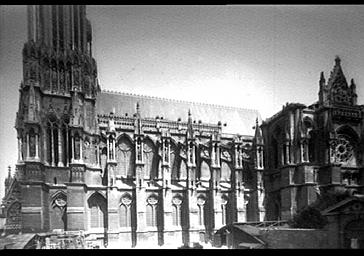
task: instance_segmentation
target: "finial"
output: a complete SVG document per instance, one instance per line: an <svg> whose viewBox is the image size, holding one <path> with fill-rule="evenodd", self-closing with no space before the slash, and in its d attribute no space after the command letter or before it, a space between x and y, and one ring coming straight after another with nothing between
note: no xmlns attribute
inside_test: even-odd
<svg viewBox="0 0 364 256"><path fill-rule="evenodd" d="M137 102L136 107L137 113L140 114L140 107L139 102Z"/></svg>
<svg viewBox="0 0 364 256"><path fill-rule="evenodd" d="M336 65L340 65L340 62L341 60L337 54L335 58L335 63Z"/></svg>
<svg viewBox="0 0 364 256"><path fill-rule="evenodd" d="M256 126L258 126L258 117L256 117Z"/></svg>
<svg viewBox="0 0 364 256"><path fill-rule="evenodd" d="M188 113L188 117L191 117L191 110L189 108Z"/></svg>
<svg viewBox="0 0 364 256"><path fill-rule="evenodd" d="M11 177L11 166L9 164L8 169L8 177Z"/></svg>
<svg viewBox="0 0 364 256"><path fill-rule="evenodd" d="M321 72L320 75L320 80L323 81L325 80L324 73L325 72Z"/></svg>

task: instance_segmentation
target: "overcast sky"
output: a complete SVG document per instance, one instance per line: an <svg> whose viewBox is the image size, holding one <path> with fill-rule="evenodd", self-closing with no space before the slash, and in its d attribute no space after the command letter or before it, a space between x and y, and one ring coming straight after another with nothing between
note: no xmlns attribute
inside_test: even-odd
<svg viewBox="0 0 364 256"><path fill-rule="evenodd" d="M339 55L342 61L342 66L347 79L354 78L357 84L358 104L364 104L364 6L298 6L87 6L87 15L93 27L93 53L98 65L98 77L102 89L106 89L139 94L210 103L257 109L264 119L279 111L286 102L299 102L305 104L311 104L317 100L319 73L324 70L326 79L333 66L335 55ZM0 198L4 195L3 179L7 174L7 166L11 165L14 171L17 156L17 144L14 126L19 97L18 89L22 78L22 48L26 40L26 6L0 6L0 13L0 154Z"/></svg>

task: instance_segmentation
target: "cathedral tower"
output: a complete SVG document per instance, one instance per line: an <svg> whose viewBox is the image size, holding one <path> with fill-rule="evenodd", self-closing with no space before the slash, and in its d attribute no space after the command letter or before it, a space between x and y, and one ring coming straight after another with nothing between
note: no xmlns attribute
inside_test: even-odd
<svg viewBox="0 0 364 256"><path fill-rule="evenodd" d="M73 183L85 183L85 166L99 167L96 155L99 138L97 124L95 106L96 96L99 91L96 62L92 57L91 44L92 34L90 22L86 18L86 6L54 5L50 6L34 5L28 7L28 37L23 49L23 80L20 87L19 109L16 118L16 126L18 137L18 153L17 178L22 185L22 198L18 198L22 203L23 229L28 230L67 229L65 222L48 221L58 214L64 214L63 220L68 217L64 211L65 205L59 206L54 209L48 209L48 200L60 201L65 200L66 190L80 190ZM68 198L67 207L72 206L73 198ZM48 194L53 194L55 198L48 198Z"/></svg>

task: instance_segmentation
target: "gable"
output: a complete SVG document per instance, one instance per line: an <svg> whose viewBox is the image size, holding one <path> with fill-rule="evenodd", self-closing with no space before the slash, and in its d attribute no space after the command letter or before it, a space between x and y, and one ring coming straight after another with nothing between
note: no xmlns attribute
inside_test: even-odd
<svg viewBox="0 0 364 256"><path fill-rule="evenodd" d="M322 215L330 215L347 214L364 213L364 199L360 198L354 196L354 197L346 199L322 211L321 212Z"/></svg>

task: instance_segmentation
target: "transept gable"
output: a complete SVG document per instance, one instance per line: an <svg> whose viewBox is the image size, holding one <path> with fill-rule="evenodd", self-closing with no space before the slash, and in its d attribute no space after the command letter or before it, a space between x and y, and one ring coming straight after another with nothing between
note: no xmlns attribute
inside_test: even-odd
<svg viewBox="0 0 364 256"><path fill-rule="evenodd" d="M364 212L364 200L363 195L354 195L353 197L345 199L332 206L329 207L321 212L322 215L332 215L345 214L358 213L363 214Z"/></svg>

